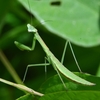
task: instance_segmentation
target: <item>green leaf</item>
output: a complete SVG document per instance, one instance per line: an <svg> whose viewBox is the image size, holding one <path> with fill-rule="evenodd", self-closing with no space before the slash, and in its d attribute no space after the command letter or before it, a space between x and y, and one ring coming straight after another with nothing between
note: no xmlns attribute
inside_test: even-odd
<svg viewBox="0 0 100 100"><path fill-rule="evenodd" d="M33 100L34 96L31 94L26 94L26 95L19 97L21 98L15 99L18 100Z"/></svg>
<svg viewBox="0 0 100 100"><path fill-rule="evenodd" d="M100 77L96 77L88 74L78 73L74 73L77 75L83 78L92 82L96 83L96 85L94 86L84 86L73 82L69 80L67 80L63 77L65 83L67 87L67 91L64 87L58 75L56 75L50 78L46 81L45 82L41 87L40 90L43 94L44 92L44 95L40 97L37 98L35 95L35 99L34 98L32 99L27 99L27 97L31 97L33 95L28 94L28 96L26 95L19 98L18 100L94 100L98 100L99 97L100 99L100 84L99 86L100 81Z"/></svg>
<svg viewBox="0 0 100 100"><path fill-rule="evenodd" d="M87 80L96 84L95 86L86 86L79 84L76 83L69 80L64 77L63 78L64 81L66 85L68 91L79 91L84 90L82 91L87 90L89 90L94 91L92 90L96 91L100 91L100 84L99 86L100 82L100 77L96 77L88 74L77 73L75 74L85 79L86 80ZM41 86L40 91L40 92L45 94L58 92L59 90L59 92L62 91L66 91L66 90L63 85L61 81L62 80L60 80L58 75L56 75L50 78Z"/></svg>
<svg viewBox="0 0 100 100"><path fill-rule="evenodd" d="M38 100L95 100L99 98L100 98L100 84L99 86L100 81L100 77L96 77L88 74L77 73L75 73L79 76L89 81L96 83L96 85L94 86L85 86L72 82L69 80L67 80L63 77L65 83L67 87L67 91L63 86L63 84L62 84L60 79L59 79L58 75L55 76L50 78L41 86L40 90L43 94L43 91L45 95Z"/></svg>
<svg viewBox="0 0 100 100"><path fill-rule="evenodd" d="M99 100L100 96L100 92L98 91L64 91L66 92L61 91L63 92L50 93L52 94L45 95L38 100Z"/></svg>
<svg viewBox="0 0 100 100"><path fill-rule="evenodd" d="M96 76L100 77L100 66L99 64L97 71Z"/></svg>
<svg viewBox="0 0 100 100"><path fill-rule="evenodd" d="M52 5L50 4L54 1L52 0L29 0L29 2L28 4L28 0L18 0L30 11L31 11L34 16L41 22L43 22L43 24L48 30L65 39L69 39L72 42L78 45L89 47L90 46L94 46L100 44L100 40L99 23L99 3L100 1L98 0L63 0L60 1L60 5Z"/></svg>

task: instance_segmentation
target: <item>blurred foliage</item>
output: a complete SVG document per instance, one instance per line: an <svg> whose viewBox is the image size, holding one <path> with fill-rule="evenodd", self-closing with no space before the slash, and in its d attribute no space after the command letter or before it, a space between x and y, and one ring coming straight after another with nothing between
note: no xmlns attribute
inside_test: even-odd
<svg viewBox="0 0 100 100"><path fill-rule="evenodd" d="M37 43L36 42L36 47L34 51L33 52L29 52L25 51L23 52L17 49L18 48L14 45L14 41L16 40L29 45L31 46L31 43L33 36L32 34L28 34L26 24L30 22L30 13L16 0L6 0L5 2L2 0L0 0L0 48L4 53L9 61L16 71L22 80L26 67L28 64L37 63L43 63L44 61L45 54L42 49L40 45ZM100 61L100 46L97 46L89 48L80 47L76 45L72 44L76 56L80 66L83 72L89 73L95 75L97 71ZM56 57L60 60L61 58L65 42L66 41L61 38L56 36L57 35L52 35L44 26L40 25L40 23L33 17L32 19L34 24L39 31L40 34L43 39L47 45ZM37 89L38 89L45 79L44 67L38 67L40 68L34 67L33 67L29 69L28 72L25 83L28 86L36 90ZM24 93L10 86L8 86L2 83L0 83L0 99L3 100L14 100L24 94ZM69 45L68 48L66 52L64 64L69 70L74 71L78 71L78 69L76 65L70 50ZM1 60L0 61L0 68L1 66L0 73L0 77L11 81L15 81L12 77L8 71L5 67ZM56 74L52 66L49 66L48 69L47 77L49 77L52 75Z"/></svg>

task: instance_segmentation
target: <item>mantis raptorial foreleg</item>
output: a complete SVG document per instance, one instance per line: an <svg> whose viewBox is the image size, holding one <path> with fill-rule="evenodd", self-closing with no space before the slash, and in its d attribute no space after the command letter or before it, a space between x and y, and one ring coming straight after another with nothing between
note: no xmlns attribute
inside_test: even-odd
<svg viewBox="0 0 100 100"><path fill-rule="evenodd" d="M36 42L36 39L34 35L32 43L32 47L27 46L16 41L14 42L17 47L21 50L24 51L22 50L33 51L34 50Z"/></svg>

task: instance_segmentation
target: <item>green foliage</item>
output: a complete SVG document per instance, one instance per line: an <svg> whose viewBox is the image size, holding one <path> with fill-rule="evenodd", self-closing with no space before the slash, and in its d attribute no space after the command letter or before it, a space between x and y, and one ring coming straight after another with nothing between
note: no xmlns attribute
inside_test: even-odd
<svg viewBox="0 0 100 100"><path fill-rule="evenodd" d="M100 78L96 77L86 74L75 73L78 75L85 78L86 79L92 81L92 82L96 82L96 85L94 86L85 86L71 82L71 81L64 79L64 76L63 78L65 83L67 87L67 90L65 90L64 86L63 88L63 83L62 85L60 78L59 80L59 76L56 75L50 78L46 81L44 82L46 83L43 83L39 90L41 92L45 94L44 96L40 97L39 96L36 100L56 100L54 99L61 100L67 100L65 99L72 100L82 100L80 99L84 98L84 100L94 100L98 98L100 98L100 87L99 82L100 84ZM20 97L24 99L21 99L22 100L27 100L23 97L24 96ZM28 97L32 97L32 95L28 95ZM33 97L34 99L33 100L35 100L35 98ZM20 99L17 99L19 100L20 100ZM33 99L29 99L31 100ZM25 96L26 98L26 95Z"/></svg>
<svg viewBox="0 0 100 100"><path fill-rule="evenodd" d="M34 96L33 98L33 95L29 94L27 94L15 100L33 100Z"/></svg>
<svg viewBox="0 0 100 100"><path fill-rule="evenodd" d="M30 4L32 13L41 23L43 20L48 22L44 22L44 26L49 30L59 36L65 38L63 39L68 39L72 42L78 45L85 46L94 46L100 44L100 40L99 23L98 24L99 16L99 0L77 0L62 0L60 5L52 5L50 4L54 1L52 0L40 0L42 1L34 0L30 0ZM29 4L28 6L27 0L19 0L26 8L30 11ZM43 6L44 5L46 6Z"/></svg>
<svg viewBox="0 0 100 100"><path fill-rule="evenodd" d="M96 75L100 61L100 46L96 46L100 44L100 34L99 27L100 29L99 4L100 0L61 0L62 4L57 6L51 5L52 0L30 0L30 5L32 13L36 18L36 20L33 16L32 21L33 25L37 28L41 36L47 45L56 57L60 60L61 58L62 53L65 41L61 38L68 39L73 43L78 44L73 46L74 50L82 71ZM27 0L18 0L22 3L21 4L16 0L8 0L4 2L3 0L0 0L0 49L3 50L3 51L6 56L8 60L21 78L22 79L23 78L26 67L28 64L39 63L44 62L44 59L45 55L40 45L37 43L35 50L32 52L22 52L16 48L15 44L14 46L14 41L17 40L31 46L31 41L33 36L27 32L27 28L25 24L30 23L30 15L28 11L26 11L22 5L24 5L26 9L30 11L29 9L29 5ZM55 73L54 69L50 66L48 67L47 78L46 82L45 79L44 67L34 67L29 69L26 79L25 84L33 89L45 94L43 97L39 97L28 94L24 95L22 91L13 88L2 83L0 83L0 99L3 100L14 100L18 98L17 100L33 100L51 100L55 99L60 100L82 100L80 99L89 100L96 100L100 98L100 87L99 82L100 84L100 79L99 77L91 76L83 74L77 74L80 76L92 82L96 83L96 86L90 87L84 86L71 82L68 80L64 80L68 88L68 91L64 90L63 86L61 82L58 77L59 76L52 76L56 74ZM68 46L64 64L69 70L74 71L78 71L74 61L70 50ZM11 81L15 81L10 74L12 74L5 68L5 64L0 59L0 73L0 77ZM40 25L43 20L45 21L44 24ZM97 75L99 75L100 71L99 70ZM90 48L83 48L85 47L92 47ZM0 54L0 58L2 60L1 56ZM46 28L43 27L45 26ZM55 34L50 34L53 33Z"/></svg>
<svg viewBox="0 0 100 100"><path fill-rule="evenodd" d="M65 99L70 100L82 100L80 99L89 100L95 100L99 98L100 96L100 92L92 91L71 91L65 92L67 91L61 91L63 92L52 93L44 96L38 99L33 99L35 98L31 99L26 99L22 98L20 99L20 98L16 100L55 100L55 99L60 100L67 100ZM29 98L32 96L30 95L27 97Z"/></svg>
<svg viewBox="0 0 100 100"><path fill-rule="evenodd" d="M56 100L54 99L61 100L67 100L65 99L70 100L82 100L80 99L89 100L94 100L99 98L100 92L96 92L95 90L94 92L92 91L93 92L87 91L76 91L78 92L74 91L71 91L67 92L62 92L58 93L60 92L53 94L49 94L45 96L38 100Z"/></svg>
<svg viewBox="0 0 100 100"><path fill-rule="evenodd" d="M75 83L70 81L71 80L65 80L67 79L63 77L65 83L67 87L67 91L73 91L71 90L78 91L82 91L83 90L84 91L89 90L87 91L91 90L89 91L95 91L95 90L99 91L100 89L100 84L99 86L100 80L99 81L100 78L98 77L92 76L88 74L85 74L77 73L75 74L83 78L92 82L95 82L97 84L94 86L86 86ZM64 91L66 91L61 82L61 81L57 75L54 76L50 78L44 83L42 85L39 90L41 91L39 92L45 93L43 94L54 93Z"/></svg>

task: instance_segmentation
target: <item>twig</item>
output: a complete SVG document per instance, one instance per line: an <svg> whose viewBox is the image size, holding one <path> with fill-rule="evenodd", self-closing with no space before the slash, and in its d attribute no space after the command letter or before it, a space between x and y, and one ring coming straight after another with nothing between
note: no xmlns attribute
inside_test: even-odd
<svg viewBox="0 0 100 100"><path fill-rule="evenodd" d="M4 83L12 86L24 91L34 95L43 96L44 94L38 92L33 90L34 89L29 88L26 86L19 84L14 83L3 79L1 78L0 77L0 82L3 82Z"/></svg>

